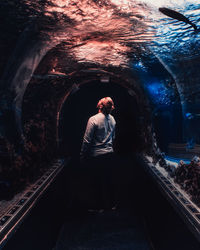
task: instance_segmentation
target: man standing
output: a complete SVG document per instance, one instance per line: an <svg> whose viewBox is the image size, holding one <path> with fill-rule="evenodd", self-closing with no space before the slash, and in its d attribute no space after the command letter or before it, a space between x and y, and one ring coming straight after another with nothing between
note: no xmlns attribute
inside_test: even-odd
<svg viewBox="0 0 200 250"><path fill-rule="evenodd" d="M116 123L114 118L111 114L111 112L114 108L113 100L109 97L104 97L97 103L98 112L97 114L89 118L84 136L80 154L80 158L82 162L86 162L88 174L92 179L92 189L96 192L96 196L100 206L104 208L112 208L115 204L115 196L113 176L113 142L115 135L115 127Z"/></svg>

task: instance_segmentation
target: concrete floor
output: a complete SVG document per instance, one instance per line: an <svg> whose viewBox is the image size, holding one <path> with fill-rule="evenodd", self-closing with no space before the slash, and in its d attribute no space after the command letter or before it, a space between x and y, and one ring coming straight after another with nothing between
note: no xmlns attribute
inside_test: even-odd
<svg viewBox="0 0 200 250"><path fill-rule="evenodd" d="M150 250L150 244L148 241L148 236L146 233L143 222L142 217L132 211L130 211L126 210L121 210L98 212L99 211L89 212L81 217L70 219L70 218L65 221L60 232L56 245L55 250L69 250L67 249L76 250L114 250L118 249L129 250L133 249L140 250Z"/></svg>

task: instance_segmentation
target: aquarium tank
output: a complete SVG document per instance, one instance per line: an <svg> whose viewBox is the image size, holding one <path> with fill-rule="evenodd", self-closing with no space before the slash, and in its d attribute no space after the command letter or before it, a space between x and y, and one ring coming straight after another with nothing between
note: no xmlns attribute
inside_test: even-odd
<svg viewBox="0 0 200 250"><path fill-rule="evenodd" d="M106 82L109 77L118 76L127 82L126 87L132 95L138 95L138 104L144 110L139 114L140 126L143 146L139 151L155 158L170 159L179 164L176 170L172 171L172 176L179 184L184 186L198 203L200 190L199 184L193 180L189 180L190 185L184 184L188 177L183 173L186 165L190 166L192 173L196 176L199 164L200 148L200 97L199 86L200 72L199 68L200 58L200 3L196 0L84 0L31 0L3 0L0 4L0 11L2 19L0 24L1 32L0 49L1 53L0 66L0 153L1 157L0 170L0 182L4 191L8 188L16 191L38 176L58 154L58 131L59 113L68 92L75 89L77 82L93 72L101 75L101 81ZM194 183L194 190L190 189ZM193 191L197 188L199 192Z"/></svg>

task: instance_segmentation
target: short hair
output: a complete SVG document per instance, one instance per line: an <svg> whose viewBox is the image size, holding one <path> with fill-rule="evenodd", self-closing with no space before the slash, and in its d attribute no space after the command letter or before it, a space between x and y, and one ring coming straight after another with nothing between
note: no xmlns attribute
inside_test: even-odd
<svg viewBox="0 0 200 250"><path fill-rule="evenodd" d="M97 108L104 113L108 113L107 114L115 108L114 105L114 104L113 100L109 97L105 97L101 99L100 99L97 105Z"/></svg>

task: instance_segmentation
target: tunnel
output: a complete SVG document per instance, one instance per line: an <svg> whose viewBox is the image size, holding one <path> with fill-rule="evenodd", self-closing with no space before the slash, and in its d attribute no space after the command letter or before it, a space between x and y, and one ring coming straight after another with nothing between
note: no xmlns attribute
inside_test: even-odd
<svg viewBox="0 0 200 250"><path fill-rule="evenodd" d="M200 60L199 49L199 4L196 0L160 1L140 0L37 0L33 3L29 0L11 0L0 3L0 12L2 16L0 49L1 53L0 68L0 249L10 250L15 249L25 250L30 249L52 250L77 249L88 250L103 249L150 249L155 250L200 249L200 138L199 127L200 123L199 64ZM112 139L112 154L81 160L81 151L87 125L90 118L101 112L97 104L103 97L111 97L114 103L111 114L116 123L115 135Z"/></svg>
<svg viewBox="0 0 200 250"><path fill-rule="evenodd" d="M110 96L116 104L113 113L115 116L118 126L116 133L116 137L118 141L115 142L115 151L123 153L129 153L132 151L141 150L142 142L139 142L139 138L141 133L139 124L142 116L139 109L138 98L134 92L129 95L129 89L124 87L122 83L121 84L109 82L101 82L103 79L98 79L87 83L78 85L77 83L75 90L72 90L72 94L68 95L60 113L59 126L59 138L61 151L68 152L69 155L79 155L81 145L82 141L79 138L83 138L84 132L87 122L87 118L98 112L96 108L98 101L105 96Z"/></svg>

